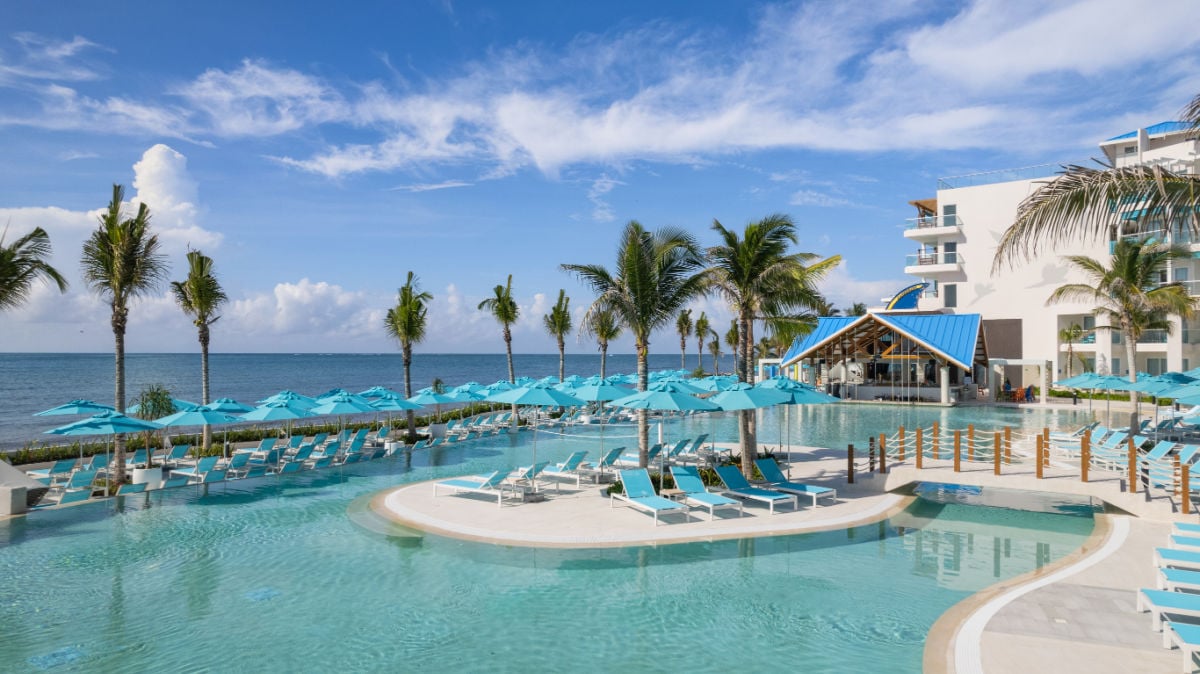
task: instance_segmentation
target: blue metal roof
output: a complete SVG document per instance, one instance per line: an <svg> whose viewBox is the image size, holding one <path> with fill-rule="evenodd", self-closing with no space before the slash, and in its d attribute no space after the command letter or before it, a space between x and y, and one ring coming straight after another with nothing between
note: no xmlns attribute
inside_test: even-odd
<svg viewBox="0 0 1200 674"><path fill-rule="evenodd" d="M981 314L946 314L920 315L882 314L873 316L880 322L894 329L933 351L941 353L949 360L965 369L971 368L980 334Z"/></svg>
<svg viewBox="0 0 1200 674"><path fill-rule="evenodd" d="M807 351L814 346L823 342L860 319L865 319L865 316L852 316L850 317L820 317L814 330L803 338L797 338L785 354L781 362L785 364L797 354Z"/></svg>
<svg viewBox="0 0 1200 674"><path fill-rule="evenodd" d="M1190 123L1175 121L1164 121L1145 128L1148 135L1151 136L1189 130L1191 127ZM1129 139L1135 139L1138 134L1138 129L1130 132L1109 138L1105 142Z"/></svg>

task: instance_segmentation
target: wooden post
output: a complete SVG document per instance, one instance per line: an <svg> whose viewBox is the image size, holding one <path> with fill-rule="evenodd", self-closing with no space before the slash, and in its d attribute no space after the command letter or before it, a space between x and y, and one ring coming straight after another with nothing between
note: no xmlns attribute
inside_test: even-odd
<svg viewBox="0 0 1200 674"><path fill-rule="evenodd" d="M1183 493L1181 499L1181 512L1186 515L1190 513L1190 467L1187 463L1181 466L1181 485Z"/></svg>
<svg viewBox="0 0 1200 674"><path fill-rule="evenodd" d="M1002 446L1001 437L1001 433L997 430L994 434L994 475L1001 475Z"/></svg>
<svg viewBox="0 0 1200 674"><path fill-rule="evenodd" d="M879 436L878 450L879 448L879 473L884 475L887 471L886 464L886 437L882 432Z"/></svg>
<svg viewBox="0 0 1200 674"><path fill-rule="evenodd" d="M1042 434L1043 440L1043 459L1047 468L1050 466L1051 442L1049 427L1044 427Z"/></svg>
<svg viewBox="0 0 1200 674"><path fill-rule="evenodd" d="M922 468L923 460L923 429L919 427L916 430L916 437L915 460L916 466L918 469Z"/></svg>
<svg viewBox="0 0 1200 674"><path fill-rule="evenodd" d="M1036 438L1036 476L1038 480L1043 478L1044 465L1043 458L1043 437L1039 434Z"/></svg>
<svg viewBox="0 0 1200 674"><path fill-rule="evenodd" d="M1011 466L1011 427L1005 427L1004 432L1004 463Z"/></svg>
<svg viewBox="0 0 1200 674"><path fill-rule="evenodd" d="M1172 455L1171 459L1172 463L1173 494L1176 498L1180 498L1183 494L1181 466L1178 455Z"/></svg>
<svg viewBox="0 0 1200 674"><path fill-rule="evenodd" d="M960 472L961 468L961 430L956 429L954 432L954 444L953 467L954 472Z"/></svg>
<svg viewBox="0 0 1200 674"><path fill-rule="evenodd" d="M848 444L848 465L847 480L848 484L854 484L855 480L854 451L854 444Z"/></svg>
<svg viewBox="0 0 1200 674"><path fill-rule="evenodd" d="M939 460L940 442L940 433L939 422L934 421L932 425L932 432L933 436L932 441L932 451L931 458L934 460Z"/></svg>
<svg viewBox="0 0 1200 674"><path fill-rule="evenodd" d="M968 438L968 461L972 463L975 459L975 449L974 426L973 424L968 424L967 432Z"/></svg>
<svg viewBox="0 0 1200 674"><path fill-rule="evenodd" d="M1129 493L1137 493L1137 451L1132 434L1127 438L1128 452L1128 467Z"/></svg>
<svg viewBox="0 0 1200 674"><path fill-rule="evenodd" d="M1085 483L1089 482L1090 454L1090 431L1086 431L1081 440L1080 466L1081 472L1081 481Z"/></svg>
<svg viewBox="0 0 1200 674"><path fill-rule="evenodd" d="M869 455L868 472L874 473L876 468L876 440L873 436L869 438Z"/></svg>
<svg viewBox="0 0 1200 674"><path fill-rule="evenodd" d="M902 463L905 459L906 451L906 442L905 427L900 425L898 433L898 441L899 445L898 452L898 461Z"/></svg>

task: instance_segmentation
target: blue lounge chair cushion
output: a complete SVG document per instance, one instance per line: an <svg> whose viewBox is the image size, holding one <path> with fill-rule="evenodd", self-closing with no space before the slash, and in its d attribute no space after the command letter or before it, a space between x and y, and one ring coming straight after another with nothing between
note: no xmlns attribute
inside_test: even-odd
<svg viewBox="0 0 1200 674"><path fill-rule="evenodd" d="M1191 613L1200 613L1200 595L1190 593L1176 592L1142 588L1141 592L1154 606L1160 609L1180 611Z"/></svg>

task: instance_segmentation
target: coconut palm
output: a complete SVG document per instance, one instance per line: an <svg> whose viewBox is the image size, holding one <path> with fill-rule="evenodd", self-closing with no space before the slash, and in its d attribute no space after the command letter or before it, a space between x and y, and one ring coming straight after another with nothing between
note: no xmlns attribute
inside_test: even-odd
<svg viewBox="0 0 1200 674"><path fill-rule="evenodd" d="M742 355L739 348L741 344L738 329L738 322L736 318L730 320L730 327L726 332L724 336L725 343L731 350L734 356L734 373L739 372L741 367L740 363Z"/></svg>
<svg viewBox="0 0 1200 674"><path fill-rule="evenodd" d="M570 298L565 296L565 290L560 289L558 299L551 312L543 317L544 324L549 334L555 337L559 353L559 382L563 381L565 374L565 336L572 330L572 319L569 308Z"/></svg>
<svg viewBox="0 0 1200 674"><path fill-rule="evenodd" d="M588 314L580 330L596 337L601 357L599 374L602 379L606 376L606 360L609 343L619 337L622 331L621 326L615 314L610 310L598 310Z"/></svg>
<svg viewBox="0 0 1200 674"><path fill-rule="evenodd" d="M616 265L613 271L597 264L564 264L561 269L575 274L598 294L588 311L589 318L595 312L609 310L633 333L637 353L638 391L646 390L648 377L647 359L652 331L667 325L687 303L704 291L703 256L693 237L681 229L666 227L653 232L647 231L638 221L630 221L624 228L618 247ZM647 411L638 410L639 466L646 467L649 441Z"/></svg>
<svg viewBox="0 0 1200 674"><path fill-rule="evenodd" d="M385 329L388 335L399 342L401 346L406 398L413 396L411 376L412 350L413 345L422 342L426 335L428 303L434 298L431 294L420 289L419 279L409 270L405 284L398 291L396 306L388 310L385 319ZM406 410L408 440L414 440L416 433L415 416L413 410Z"/></svg>
<svg viewBox="0 0 1200 674"><path fill-rule="evenodd" d="M850 316L862 316L867 314L868 312L866 304L861 302L856 302L851 305L851 308L845 313Z"/></svg>
<svg viewBox="0 0 1200 674"><path fill-rule="evenodd" d="M789 247L797 242L796 228L790 217L779 213L746 225L741 235L714 220L713 227L722 242L708 250L710 265L706 278L712 287L728 301L737 320L740 361L738 371L740 381L753 384L752 364L754 356L754 321L764 319L769 327L796 324L809 318L799 314L804 309L812 309L825 300L816 289L816 283L840 262L840 255L818 260L814 253L789 253ZM752 474L756 446L753 410L739 412L742 468L747 477Z"/></svg>
<svg viewBox="0 0 1200 674"><path fill-rule="evenodd" d="M697 341L697 369L702 371L702 358L705 339L708 338L711 331L711 326L705 312L702 311L700 315L695 321L694 330Z"/></svg>
<svg viewBox="0 0 1200 674"><path fill-rule="evenodd" d="M1190 231L1193 235L1200 232L1200 175L1174 172L1159 165L1136 165L1117 168L1101 163L1099 168L1068 165L1055 177L1025 199L1019 206L1015 220L1001 238L993 262L993 271L1036 255L1039 245L1062 243L1107 236L1125 208L1155 215L1168 231ZM1200 133L1200 95L1196 95L1181 113L1182 119Z"/></svg>
<svg viewBox="0 0 1200 674"><path fill-rule="evenodd" d="M1080 341L1086 332L1078 323L1073 323L1068 327L1060 329L1058 335L1060 343L1067 344L1066 373L1066 377L1072 377L1072 371L1073 361L1075 354L1073 347L1074 343Z"/></svg>
<svg viewBox="0 0 1200 674"><path fill-rule="evenodd" d="M713 363L712 370L713 375L719 374L719 358L721 354L721 345L720 341L717 337L715 332L711 332L712 338L707 344L710 355L711 354Z"/></svg>
<svg viewBox="0 0 1200 674"><path fill-rule="evenodd" d="M187 252L188 274L185 280L172 282L171 288L176 301L184 312L191 318L198 331L198 339L201 350L202 388L201 405L207 405L210 401L209 351L210 343L210 326L221 317L216 313L228 298L214 274L213 260L197 250ZM202 435L202 447L206 450L211 446L211 427L205 424Z"/></svg>
<svg viewBox="0 0 1200 674"><path fill-rule="evenodd" d="M515 373L512 354L512 338L511 327L519 319L519 307L512 295L512 274L507 277L507 284L503 286L498 285L494 287L494 296L479 303L478 310L488 310L502 326L502 333L505 344L509 378L510 383L515 383ZM519 421L517 405L513 404L511 409L512 431L516 432Z"/></svg>
<svg viewBox="0 0 1200 674"><path fill-rule="evenodd" d="M680 337L681 359L681 369L686 369L686 342L688 337L692 334L693 324L691 318L691 309L684 309L679 312L676 318L676 330Z"/></svg>
<svg viewBox="0 0 1200 674"><path fill-rule="evenodd" d="M115 405L118 411L125 411L125 338L129 315L129 300L149 294L160 285L167 272L166 260L160 253L160 243L156 235L150 233L150 209L145 203L140 203L135 217L127 218L122 214L123 187L114 184L112 198L107 209L100 215L98 227L84 243L82 253L82 276L91 289L109 302L111 310L111 323L115 346ZM125 444L123 434L115 437L115 479L118 484L124 481L125 463Z"/></svg>
<svg viewBox="0 0 1200 674"><path fill-rule="evenodd" d="M1124 341L1130 381L1136 382L1136 350L1138 341L1147 329L1170 330L1169 316L1178 316L1185 319L1191 317L1200 305L1200 298L1191 297L1181 283L1159 284L1160 274L1172 260L1191 259L1191 252L1188 246L1153 243L1147 240L1122 239L1116 242L1111 259L1107 262L1081 255L1068 256L1064 259L1085 277L1085 283L1072 283L1057 287L1047 300L1046 305L1068 302L1084 302L1093 304L1095 315L1109 318L1109 329L1118 329ZM1136 404L1138 392L1130 391L1130 401ZM1107 328L1097 325L1098 330Z"/></svg>
<svg viewBox="0 0 1200 674"><path fill-rule="evenodd" d="M174 401L169 390L160 384L152 384L142 389L132 403L137 405L138 409L134 416L144 420L153 420L173 414L176 410ZM147 453L147 468L154 468L155 445L154 441L157 437L157 431L145 431L143 435L144 443Z"/></svg>
<svg viewBox="0 0 1200 674"><path fill-rule="evenodd" d="M62 293L68 288L67 280L46 261L53 251L48 234L39 226L6 246L4 241L7 231L7 226L4 232L0 232L0 310L16 308L27 300L33 284L38 279L54 283Z"/></svg>

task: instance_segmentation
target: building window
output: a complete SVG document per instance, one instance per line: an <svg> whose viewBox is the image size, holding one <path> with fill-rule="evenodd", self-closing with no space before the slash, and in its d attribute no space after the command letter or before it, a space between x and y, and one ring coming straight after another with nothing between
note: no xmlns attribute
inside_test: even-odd
<svg viewBox="0 0 1200 674"><path fill-rule="evenodd" d="M955 226L958 224L956 206L955 204L945 204L942 209L943 219L943 226Z"/></svg>
<svg viewBox="0 0 1200 674"><path fill-rule="evenodd" d="M944 307L949 308L953 308L957 307L957 284L943 284L941 291L944 301Z"/></svg>
<svg viewBox="0 0 1200 674"><path fill-rule="evenodd" d="M1153 376L1162 374L1167 371L1167 358L1147 358L1147 373Z"/></svg>
<svg viewBox="0 0 1200 674"><path fill-rule="evenodd" d="M943 256L942 263L947 264L953 264L957 263L957 242L944 242L942 247L943 249Z"/></svg>
<svg viewBox="0 0 1200 674"><path fill-rule="evenodd" d="M1135 154L1137 150L1137 145L1132 145L1124 147L1124 154L1128 155Z"/></svg>

